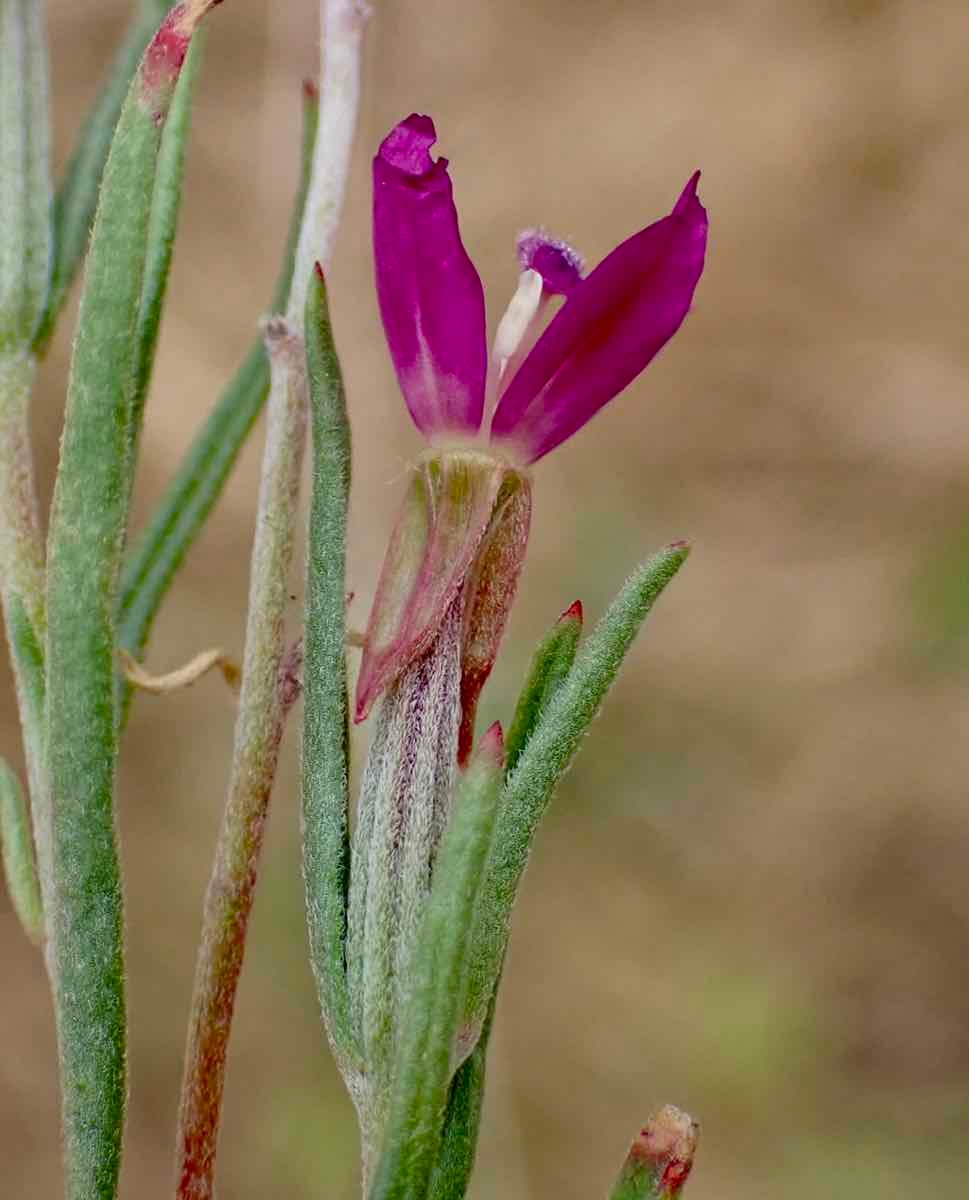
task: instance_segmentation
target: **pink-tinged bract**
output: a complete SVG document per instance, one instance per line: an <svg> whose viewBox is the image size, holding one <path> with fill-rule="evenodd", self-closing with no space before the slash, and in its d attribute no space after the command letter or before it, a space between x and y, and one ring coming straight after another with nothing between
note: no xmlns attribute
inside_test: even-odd
<svg viewBox="0 0 969 1200"><path fill-rule="evenodd" d="M385 557L364 640L353 718L358 722L366 718L375 703L402 671L431 647L445 616L462 589L489 526L508 468L481 455L453 453L422 464L412 478Z"/></svg>
<svg viewBox="0 0 969 1200"><path fill-rule="evenodd" d="M691 305L693 295L703 269L707 236L707 213L697 197L698 171L690 180L670 214L622 243L585 279L578 283L509 383L497 407L492 426L492 439L510 443L529 462L534 462L565 441L640 374L681 325Z"/></svg>
<svg viewBox="0 0 969 1200"><path fill-rule="evenodd" d="M532 509L531 486L528 477L509 471L503 474L502 484L487 531L478 548L465 585L466 594L461 655L461 722L457 760L464 765L472 749L478 700L494 665L516 592L528 542Z"/></svg>
<svg viewBox="0 0 969 1200"><path fill-rule="evenodd" d="M373 163L374 193L373 223L376 281L380 311L397 376L411 416L420 431L427 437L477 434L482 419L488 356L484 294L480 278L462 243L446 158L432 159L430 149L437 137L430 117L413 114L390 131Z"/></svg>

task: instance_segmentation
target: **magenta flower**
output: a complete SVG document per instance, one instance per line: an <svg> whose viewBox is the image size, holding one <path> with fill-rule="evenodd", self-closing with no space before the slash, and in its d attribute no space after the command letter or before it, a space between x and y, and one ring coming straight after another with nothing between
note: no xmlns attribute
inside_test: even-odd
<svg viewBox="0 0 969 1200"><path fill-rule="evenodd" d="M567 300L515 371L502 381L489 437L524 465L533 463L567 439L640 374L684 322L703 268L707 234L707 215L696 194L699 171L689 181L671 213L620 244L584 280L580 260L569 247L536 233L525 234L518 245L522 266L539 272L547 292L564 294ZM481 281L461 241L446 159L429 155L437 136L431 118L414 113L387 135L374 162L374 238L377 290L386 336L404 397L417 427L430 439L476 438L484 422L488 359L484 297Z"/></svg>
<svg viewBox="0 0 969 1200"><path fill-rule="evenodd" d="M585 278L582 260L568 245L536 230L524 233L517 244L522 273L517 292L499 324L489 357L483 285L462 243L446 159L430 157L436 134L431 118L414 113L390 131L374 161L374 245L379 306L398 381L415 424L436 449L421 460L388 550L365 637L354 715L360 721L404 670L431 647L452 605L460 605L461 722L459 759L470 753L476 702L494 661L523 562L531 515L531 484L526 468L567 439L643 371L683 322L703 269L708 217L697 196L698 172L691 178L670 214L623 242ZM542 330L552 297L565 300Z"/></svg>

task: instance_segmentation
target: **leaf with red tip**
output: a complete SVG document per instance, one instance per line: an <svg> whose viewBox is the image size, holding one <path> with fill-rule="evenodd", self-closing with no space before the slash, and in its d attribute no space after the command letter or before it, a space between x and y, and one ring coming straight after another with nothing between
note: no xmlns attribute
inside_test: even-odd
<svg viewBox="0 0 969 1200"><path fill-rule="evenodd" d="M535 650L517 705L507 740L509 773L514 769L528 741L541 719L551 700L568 675L576 656L583 625L583 609L580 601L575 601L559 618Z"/></svg>
<svg viewBox="0 0 969 1200"><path fill-rule="evenodd" d="M356 694L355 721L365 720L377 699L409 663L429 648L447 610L462 587L490 523L497 499L510 469L495 460L474 451L448 452L422 463L413 478L388 547L366 633Z"/></svg>
<svg viewBox="0 0 969 1200"><path fill-rule="evenodd" d="M620 666L647 614L688 556L688 546L675 543L642 564L624 586L596 628L580 648L571 667L542 711L513 769L509 770L497 821L494 848L480 894L476 916L466 1026L472 1029L481 1027L499 979L509 937L513 906L536 830L561 775L566 770L618 673Z"/></svg>
<svg viewBox="0 0 969 1200"><path fill-rule="evenodd" d="M159 123L163 120L174 86L177 81L195 33L205 14L222 0L188 0L176 5L166 17L145 52L140 71L142 92L141 99L143 105Z"/></svg>
<svg viewBox="0 0 969 1200"><path fill-rule="evenodd" d="M462 641L462 676L461 685L462 721L459 738L459 763L465 763L471 752L478 699L492 669L515 595L528 541L532 504L530 479L509 471L504 481L488 531L478 552L467 586L464 633Z"/></svg>

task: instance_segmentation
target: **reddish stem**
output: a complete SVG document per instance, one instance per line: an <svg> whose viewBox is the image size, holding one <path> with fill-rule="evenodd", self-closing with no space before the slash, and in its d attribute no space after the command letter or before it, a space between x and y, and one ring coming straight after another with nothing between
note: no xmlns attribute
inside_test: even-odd
<svg viewBox="0 0 969 1200"><path fill-rule="evenodd" d="M238 983L243 963L248 925L252 908L268 807L286 716L299 694L303 646L298 643L284 657L279 667L278 699L255 778L244 771L238 772L227 805L217 854L204 905L203 938L199 954L184 1071L179 1118L176 1197L180 1200L210 1200L214 1193L214 1167L224 1085L226 1059Z"/></svg>

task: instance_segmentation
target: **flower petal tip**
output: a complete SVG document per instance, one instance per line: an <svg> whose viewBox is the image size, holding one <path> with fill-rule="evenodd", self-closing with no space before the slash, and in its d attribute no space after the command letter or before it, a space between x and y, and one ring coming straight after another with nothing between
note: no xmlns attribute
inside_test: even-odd
<svg viewBox="0 0 969 1200"><path fill-rule="evenodd" d="M434 165L429 151L438 138L432 118L423 114L413 113L396 125L384 139L379 148L378 158L390 166L408 175L418 176L427 173Z"/></svg>
<svg viewBox="0 0 969 1200"><path fill-rule="evenodd" d="M701 170L697 169L691 176L680 195L673 210L673 216L686 216L692 213L699 215L706 220L706 211L698 196L698 188L701 177Z"/></svg>

